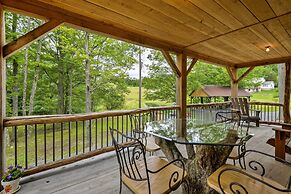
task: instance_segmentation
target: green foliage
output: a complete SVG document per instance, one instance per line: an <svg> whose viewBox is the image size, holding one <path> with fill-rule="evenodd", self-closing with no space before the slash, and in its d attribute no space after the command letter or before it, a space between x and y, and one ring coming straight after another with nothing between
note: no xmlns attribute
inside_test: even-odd
<svg viewBox="0 0 291 194"><path fill-rule="evenodd" d="M145 94L147 99L156 100L165 100L169 102L175 102L175 93L176 79L172 72L171 68L169 66L166 62L162 54L158 51L154 51L152 50L148 58L151 60L151 64L148 65L149 71L148 77L144 78L144 86L146 90ZM230 87L230 77L224 67L213 65L198 61L190 73L187 78L187 93L190 95L193 90L196 90L206 85L214 85ZM255 88L261 84L260 82L256 82L259 78L263 78L268 81L273 80L276 86L278 81L277 78L278 74L277 69L277 65L271 65L265 66L257 67L242 80L239 84L239 88ZM244 69L239 69L238 74L240 77L248 68L242 68ZM194 98L194 102L201 101Z"/></svg>
<svg viewBox="0 0 291 194"><path fill-rule="evenodd" d="M151 100L157 100L157 99L169 102L174 102L175 100L176 84L176 78L167 64L163 56L160 51L156 51L152 50L148 57L148 59L152 62L149 66L148 64L147 66L149 70L148 77L144 78L143 81L143 85L145 89L146 89L145 94L146 99Z"/></svg>
<svg viewBox="0 0 291 194"><path fill-rule="evenodd" d="M23 170L21 166L15 166L17 167L9 166L7 171L6 171L2 177L2 181L5 182L12 181L17 179L23 176Z"/></svg>
<svg viewBox="0 0 291 194"><path fill-rule="evenodd" d="M87 90L85 81L86 61L90 60L90 82L91 106L92 111L104 110L121 109L125 103L125 96L129 92L127 88L128 72L136 62L136 56L137 46L120 41L94 34L89 34L88 43L88 52L86 52L85 46L86 40L85 38L86 32L62 26L49 33L49 34L39 41L32 44L28 47L28 66L26 90L26 107L27 115L33 89L32 86L35 79L36 81L36 87L35 96L33 99L33 114L37 115L50 114L80 113L86 111L86 98L85 91ZM18 115L22 115L22 103L24 86L22 82L24 78L25 50L21 50L7 60L7 116L12 115L12 105L16 95L18 99ZM24 34L30 30L40 25L42 21L6 12L6 21L7 40L8 42ZM39 44L41 44L40 52L38 49ZM37 72L39 72L38 78L36 78ZM72 107L72 111L70 113L70 107ZM39 56L41 60L37 60Z"/></svg>

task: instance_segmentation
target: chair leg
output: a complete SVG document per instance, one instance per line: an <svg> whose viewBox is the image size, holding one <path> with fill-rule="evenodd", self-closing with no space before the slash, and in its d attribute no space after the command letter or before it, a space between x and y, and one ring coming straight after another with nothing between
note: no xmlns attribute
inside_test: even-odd
<svg viewBox="0 0 291 194"><path fill-rule="evenodd" d="M120 176L120 183L119 194L121 194L122 190L122 183L123 185L122 180Z"/></svg>
<svg viewBox="0 0 291 194"><path fill-rule="evenodd" d="M256 127L259 127L259 121L256 121Z"/></svg>

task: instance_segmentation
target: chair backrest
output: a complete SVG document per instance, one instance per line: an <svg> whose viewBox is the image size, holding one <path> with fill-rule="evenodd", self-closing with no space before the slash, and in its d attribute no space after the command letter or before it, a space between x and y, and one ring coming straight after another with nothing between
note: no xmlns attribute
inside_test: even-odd
<svg viewBox="0 0 291 194"><path fill-rule="evenodd" d="M249 128L249 122L247 122L241 119L240 115L241 114L236 111L227 111L223 112L217 112L216 114L215 121L219 123L224 123L226 129L232 129L236 130L240 133L248 134Z"/></svg>
<svg viewBox="0 0 291 194"><path fill-rule="evenodd" d="M239 126L240 118L240 116L238 112L233 111L230 111L226 112L217 112L215 117L215 121L218 123L223 123L227 129L232 129L237 130Z"/></svg>
<svg viewBox="0 0 291 194"><path fill-rule="evenodd" d="M245 115L249 116L249 106L248 99L246 98L233 98L231 99L233 108L236 109L240 111L241 115Z"/></svg>
<svg viewBox="0 0 291 194"><path fill-rule="evenodd" d="M146 159L145 151L145 147L141 142L140 140L135 138L129 137L127 136L115 129L110 128L110 132L112 137L113 146L114 145L120 170L120 176L124 175L130 179L138 181L144 181L144 180L148 181L149 191L150 189L149 175L148 173ZM115 137L119 135L120 135L129 140L128 141L127 143L120 144L117 142Z"/></svg>
<svg viewBox="0 0 291 194"><path fill-rule="evenodd" d="M149 122L153 120L152 117L153 116L149 113L141 113L137 114L133 114L129 115L130 117L131 126L134 131L138 131L139 132L144 131L145 126L147 122Z"/></svg>

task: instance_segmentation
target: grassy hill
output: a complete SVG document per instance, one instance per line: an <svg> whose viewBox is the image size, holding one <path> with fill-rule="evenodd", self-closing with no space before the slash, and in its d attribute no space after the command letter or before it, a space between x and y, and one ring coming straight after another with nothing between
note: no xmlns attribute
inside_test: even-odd
<svg viewBox="0 0 291 194"><path fill-rule="evenodd" d="M139 88L137 87L129 87L130 92L126 97L126 102L124 108L125 109L127 110L132 109L137 109L139 105L139 95L138 97L139 92ZM146 100L144 96L144 90L142 87L142 108L148 107L161 106L171 105L172 104L164 101L157 100L153 101L149 100Z"/></svg>

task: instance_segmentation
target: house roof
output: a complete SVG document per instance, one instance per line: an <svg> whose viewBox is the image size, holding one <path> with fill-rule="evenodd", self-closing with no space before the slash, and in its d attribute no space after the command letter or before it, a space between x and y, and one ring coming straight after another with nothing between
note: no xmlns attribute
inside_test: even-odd
<svg viewBox="0 0 291 194"><path fill-rule="evenodd" d="M197 90L194 90L190 95L190 96L195 97L227 97L231 96L231 89L228 87L217 86L211 85L207 85ZM238 95L240 97L249 97L250 95L250 93L244 90L240 89L239 88Z"/></svg>
<svg viewBox="0 0 291 194"><path fill-rule="evenodd" d="M242 0L238 1L220 0L140 0L116 0L112 1L104 0L67 0L63 1L51 0L0 0L0 3L4 5L6 9L42 18L60 20L69 25L96 32L119 39L124 40L156 49L161 49L178 53L184 53L191 57L217 64L233 67L242 67L271 64L289 61L291 60L291 3L287 0L260 0L252 1ZM270 53L264 50L267 46L271 47Z"/></svg>

